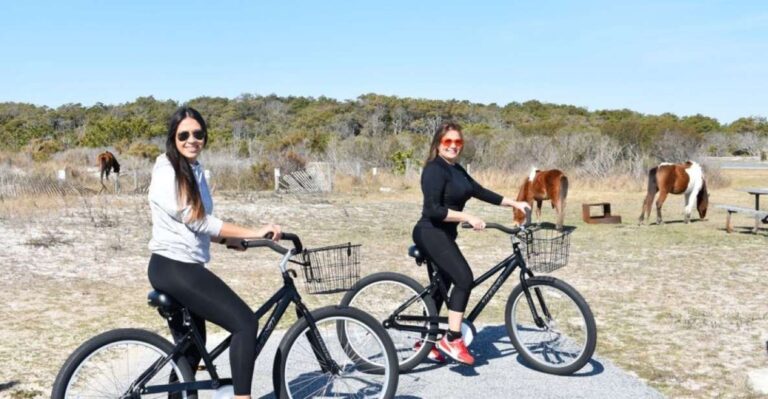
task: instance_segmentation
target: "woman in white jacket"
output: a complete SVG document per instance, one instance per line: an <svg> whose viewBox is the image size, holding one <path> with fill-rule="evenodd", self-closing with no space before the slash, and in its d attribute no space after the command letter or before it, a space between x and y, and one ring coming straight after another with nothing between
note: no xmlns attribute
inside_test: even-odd
<svg viewBox="0 0 768 399"><path fill-rule="evenodd" d="M275 240L280 239L280 226L270 224L252 229L225 222L212 215L213 204L201 165L197 159L208 140L206 123L200 113L189 107L182 107L171 116L166 143L166 153L159 156L155 163L148 195L152 216L152 237L148 245L152 253L148 268L149 280L153 288L168 294L190 310L195 325L205 338L205 320L215 323L233 334L229 353L235 394L237 398L249 398L254 364L258 320L249 306L217 276L204 266L210 259L209 247L212 240L238 249L240 240L244 238L261 238L271 231ZM175 340L188 332L180 317L174 317L168 323ZM197 367L202 355L192 346L184 355L194 371Z"/></svg>

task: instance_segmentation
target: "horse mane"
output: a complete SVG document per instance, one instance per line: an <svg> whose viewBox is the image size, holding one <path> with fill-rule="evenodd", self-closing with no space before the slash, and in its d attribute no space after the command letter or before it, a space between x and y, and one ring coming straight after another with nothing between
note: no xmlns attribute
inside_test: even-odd
<svg viewBox="0 0 768 399"><path fill-rule="evenodd" d="M530 171L529 174L528 181L533 182L534 178L535 180L536 172L539 170L534 166L532 166Z"/></svg>

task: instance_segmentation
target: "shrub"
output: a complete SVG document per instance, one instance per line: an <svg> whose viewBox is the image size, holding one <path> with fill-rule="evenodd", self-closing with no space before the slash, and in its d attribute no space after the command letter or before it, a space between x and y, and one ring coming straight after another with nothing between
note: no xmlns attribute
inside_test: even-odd
<svg viewBox="0 0 768 399"><path fill-rule="evenodd" d="M398 175L403 175L406 171L409 161L413 161L413 148L408 150L403 150L397 151L390 156L390 160L393 164L393 172Z"/></svg>
<svg viewBox="0 0 768 399"><path fill-rule="evenodd" d="M52 139L32 139L27 146L27 151L35 162L43 162L49 160L53 154L62 150L62 146L60 142Z"/></svg>
<svg viewBox="0 0 768 399"><path fill-rule="evenodd" d="M134 142L128 149L125 154L146 159L154 159L163 152L156 146L152 144L141 142Z"/></svg>
<svg viewBox="0 0 768 399"><path fill-rule="evenodd" d="M267 162L259 162L251 165L248 185L252 185L253 188L262 190L271 189L273 184L273 166Z"/></svg>

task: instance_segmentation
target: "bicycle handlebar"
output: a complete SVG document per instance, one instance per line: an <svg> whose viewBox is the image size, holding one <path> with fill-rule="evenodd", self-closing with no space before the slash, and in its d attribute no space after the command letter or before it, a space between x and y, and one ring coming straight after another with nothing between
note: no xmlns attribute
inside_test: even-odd
<svg viewBox="0 0 768 399"><path fill-rule="evenodd" d="M496 229L511 235L515 235L523 231L531 225L531 220L532 212L529 207L526 211L526 220L523 226L516 227L512 228L496 223L486 223L486 228L491 228ZM463 222L461 225L462 228L474 228L471 224L467 222Z"/></svg>
<svg viewBox="0 0 768 399"><path fill-rule="evenodd" d="M271 239L272 235L271 232L266 235L264 239L249 240L245 239L242 240L241 244L244 248L267 247L281 254L285 255L289 250ZM301 253L303 250L303 246L300 239L296 234L284 232L281 235L280 240L287 240L292 241L296 253Z"/></svg>

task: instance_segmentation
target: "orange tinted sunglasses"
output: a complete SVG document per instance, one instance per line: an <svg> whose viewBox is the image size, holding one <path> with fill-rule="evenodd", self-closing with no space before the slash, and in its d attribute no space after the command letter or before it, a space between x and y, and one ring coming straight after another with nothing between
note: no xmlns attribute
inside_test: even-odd
<svg viewBox="0 0 768 399"><path fill-rule="evenodd" d="M463 140L460 138L457 139L443 138L440 143L445 147L449 147L453 144L455 144L455 146L460 148L463 147Z"/></svg>

